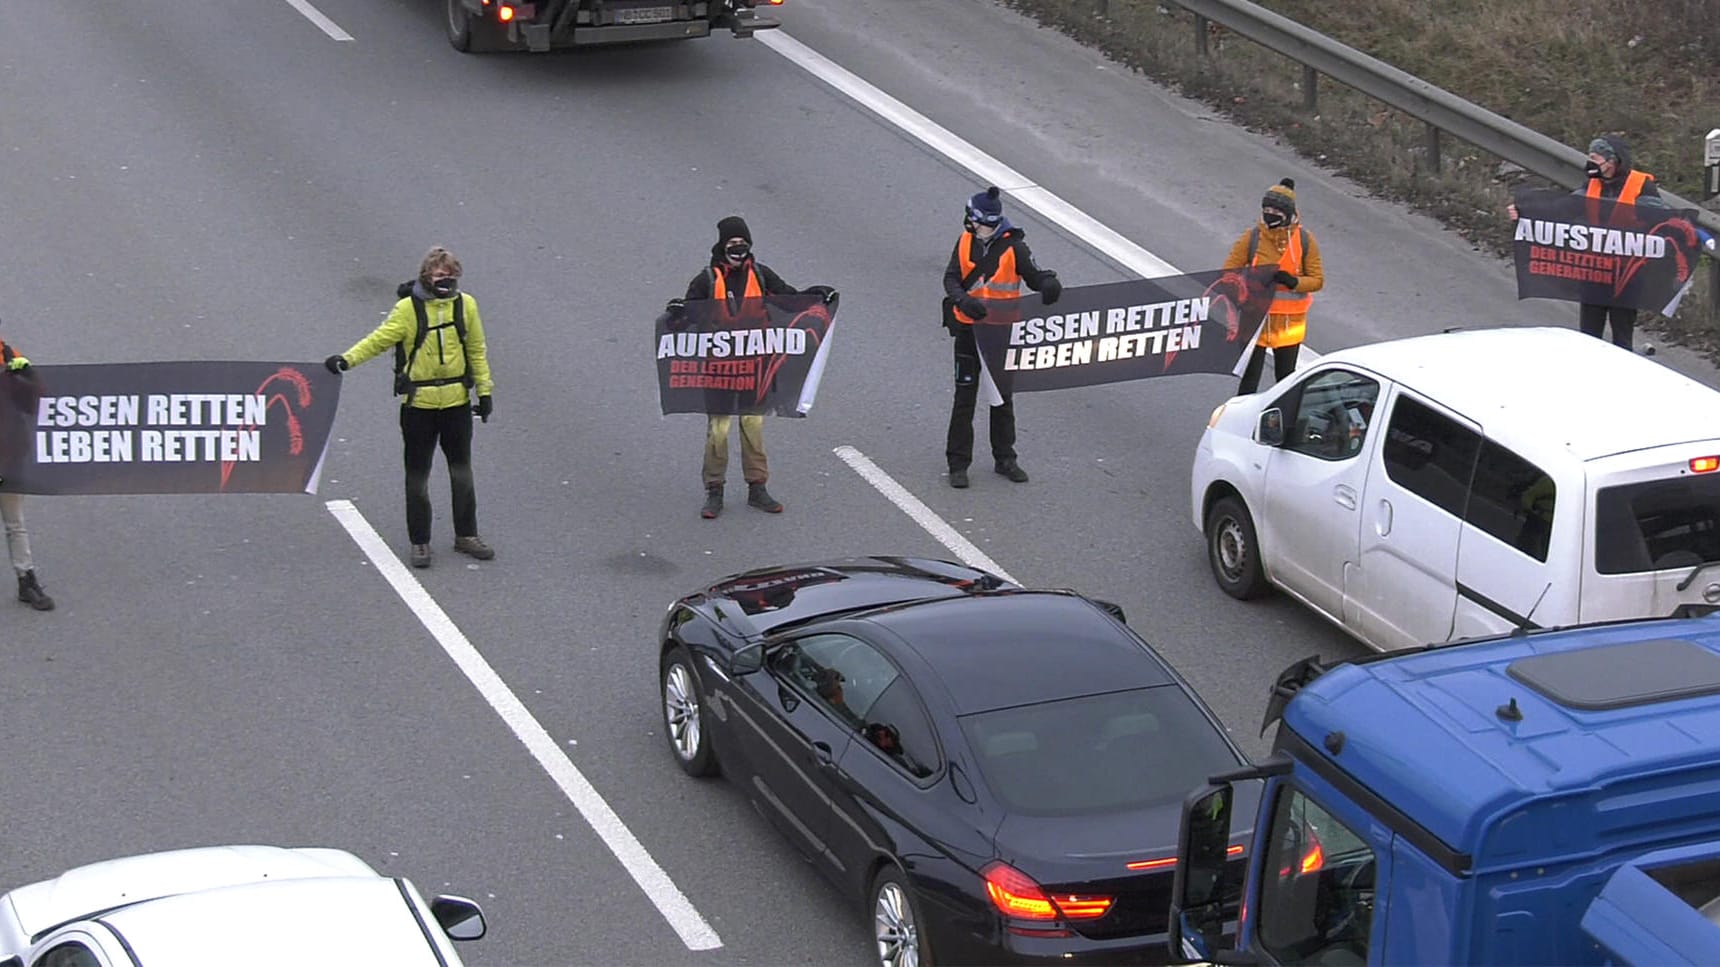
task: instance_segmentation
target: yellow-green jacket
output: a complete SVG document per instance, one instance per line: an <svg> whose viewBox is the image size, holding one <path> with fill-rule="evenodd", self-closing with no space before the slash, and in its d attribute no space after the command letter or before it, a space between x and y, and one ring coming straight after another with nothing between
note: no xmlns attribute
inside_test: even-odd
<svg viewBox="0 0 1720 967"><path fill-rule="evenodd" d="M424 300L429 329L425 341L414 356L411 351L417 332L417 320L411 297L401 298L381 325L342 354L352 368L400 344L410 357L407 376L415 382L461 378L470 371L473 392L460 382L418 387L408 403L415 408L440 409L467 404L473 396L492 395L493 383L487 357L485 335L475 298L463 292L449 298ZM467 343L463 346L453 322L454 297L466 300L462 311Z"/></svg>

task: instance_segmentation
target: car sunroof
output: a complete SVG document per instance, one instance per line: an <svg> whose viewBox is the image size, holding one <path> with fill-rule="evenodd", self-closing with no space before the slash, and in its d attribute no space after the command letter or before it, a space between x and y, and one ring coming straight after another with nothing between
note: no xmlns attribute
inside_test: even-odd
<svg viewBox="0 0 1720 967"><path fill-rule="evenodd" d="M1683 639L1660 639L1648 641L1609 645L1517 659L1506 667L1509 675L1559 704L1580 710L1607 710L1720 693L1720 654Z"/></svg>

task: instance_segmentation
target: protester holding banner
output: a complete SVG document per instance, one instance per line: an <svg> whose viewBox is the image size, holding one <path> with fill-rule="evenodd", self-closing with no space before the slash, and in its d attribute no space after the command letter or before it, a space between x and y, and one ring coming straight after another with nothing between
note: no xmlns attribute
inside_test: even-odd
<svg viewBox="0 0 1720 967"><path fill-rule="evenodd" d="M1633 167L1631 149L1623 139L1613 135L1600 135L1590 142L1585 170L1587 181L1585 187L1573 193L1587 199L1586 218L1589 223L1600 224L1610 221L1611 210L1617 205L1634 205L1640 208L1666 208L1653 175ZM1639 309L1626 304L1585 302L1580 303L1579 327L1582 332L1600 338L1610 323L1613 344L1631 350ZM1520 216L1514 202L1506 208L1512 221Z"/></svg>
<svg viewBox="0 0 1720 967"><path fill-rule="evenodd" d="M1026 483L1030 477L1019 465L1015 448L1016 428L1012 393L1002 390L987 376L975 337L974 323L988 317L987 303L1020 299L1023 285L1040 293L1043 305L1055 304L1063 289L1055 272L1039 268L1024 240L1025 234L1004 216L999 187L993 186L969 198L964 213L964 229L953 250L944 277L943 323L954 340L954 397L945 446L950 486L960 489L970 486L967 471L973 457L973 418L982 381L988 385L989 419L990 444L995 472L1017 483Z"/></svg>
<svg viewBox="0 0 1720 967"><path fill-rule="evenodd" d="M40 611L54 610L55 603L41 587L35 572L22 507L22 495L8 490L5 475L12 471L12 465L23 460L29 449L29 433L26 428L13 425L13 419L0 420L0 520L3 524L9 556L18 580L17 599ZM10 398L15 414L33 411L40 392L30 374L31 362L0 338L0 391Z"/></svg>
<svg viewBox="0 0 1720 967"><path fill-rule="evenodd" d="M395 357L395 392L403 397L400 422L404 445L406 505L412 567L430 567L432 511L429 494L429 478L438 444L448 464L452 495L456 551L484 561L494 557L494 551L477 533L475 484L471 456L474 413L486 423L492 412L493 381L487 359L486 337L475 298L459 290L462 265L445 247L432 247L422 261L417 280L400 285L398 302L381 325L345 352L328 358L324 365L337 374L393 348Z"/></svg>
<svg viewBox="0 0 1720 967"><path fill-rule="evenodd" d="M1273 353L1275 381L1283 381L1295 371L1313 293L1324 288L1323 267L1316 238L1301 224L1295 199L1294 180L1286 177L1268 189L1261 202L1261 221L1238 237L1225 260L1224 270L1277 264L1273 298L1259 336L1242 373L1238 394L1257 392L1267 350Z"/></svg>
<svg viewBox="0 0 1720 967"><path fill-rule="evenodd" d="M688 302L712 302L719 320L734 327L762 323L767 317L766 295L795 295L801 292L755 258L749 225L739 215L731 215L717 222L718 241L711 247L709 264L689 282L684 297L670 300L664 313L670 329L685 325L689 320ZM707 432L702 465L702 479L706 494L700 517L711 520L719 516L723 507L730 447L730 425L736 422L734 413L707 411ZM781 513L785 506L767 491L768 463L763 440L763 413L743 411L738 417L743 477L748 486L748 505L769 513ZM823 297L824 306L833 312L839 295L829 286L811 286L804 292Z"/></svg>

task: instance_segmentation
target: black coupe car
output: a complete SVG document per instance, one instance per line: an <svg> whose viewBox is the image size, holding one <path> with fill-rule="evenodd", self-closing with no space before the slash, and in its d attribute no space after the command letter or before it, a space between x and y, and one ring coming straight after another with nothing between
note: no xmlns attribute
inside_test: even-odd
<svg viewBox="0 0 1720 967"><path fill-rule="evenodd" d="M752 571L729 578L671 605L659 634L661 691L669 747L682 769L697 777L723 770L838 887L866 904L882 965L1163 961L1181 804L1209 776L1234 770L1246 761L1214 716L1173 669L1124 623L1120 608L1066 591L1024 589L983 571L945 561L876 557ZM1239 868L1246 829L1231 846Z"/></svg>

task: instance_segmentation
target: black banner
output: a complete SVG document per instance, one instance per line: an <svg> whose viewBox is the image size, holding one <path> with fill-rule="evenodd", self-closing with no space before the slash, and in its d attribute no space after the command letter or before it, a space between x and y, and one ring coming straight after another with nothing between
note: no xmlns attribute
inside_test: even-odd
<svg viewBox="0 0 1720 967"><path fill-rule="evenodd" d="M1009 301L987 301L987 317L975 325L975 335L988 375L1002 393L1032 392L1188 373L1232 374L1240 355L1249 347L1272 301L1274 265L1068 288L1054 306L1044 306L1036 294Z"/></svg>
<svg viewBox="0 0 1720 967"><path fill-rule="evenodd" d="M0 373L0 488L33 494L101 494L315 492L338 401L340 381L319 363L228 362L162 362L90 365L34 366L20 373Z"/></svg>
<svg viewBox="0 0 1720 967"><path fill-rule="evenodd" d="M655 330L658 381L662 413L753 414L803 418L811 410L826 362L834 315L819 295L767 296L762 300L746 300L733 318L720 312L723 304L708 300L688 300L683 315L660 317Z"/></svg>
<svg viewBox="0 0 1720 967"><path fill-rule="evenodd" d="M1546 298L1600 305L1632 307L1671 316L1691 279L1701 248L1693 212L1623 204L1545 189L1532 189L1519 193L1515 200L1519 216L1514 227L1514 250L1519 298Z"/></svg>

